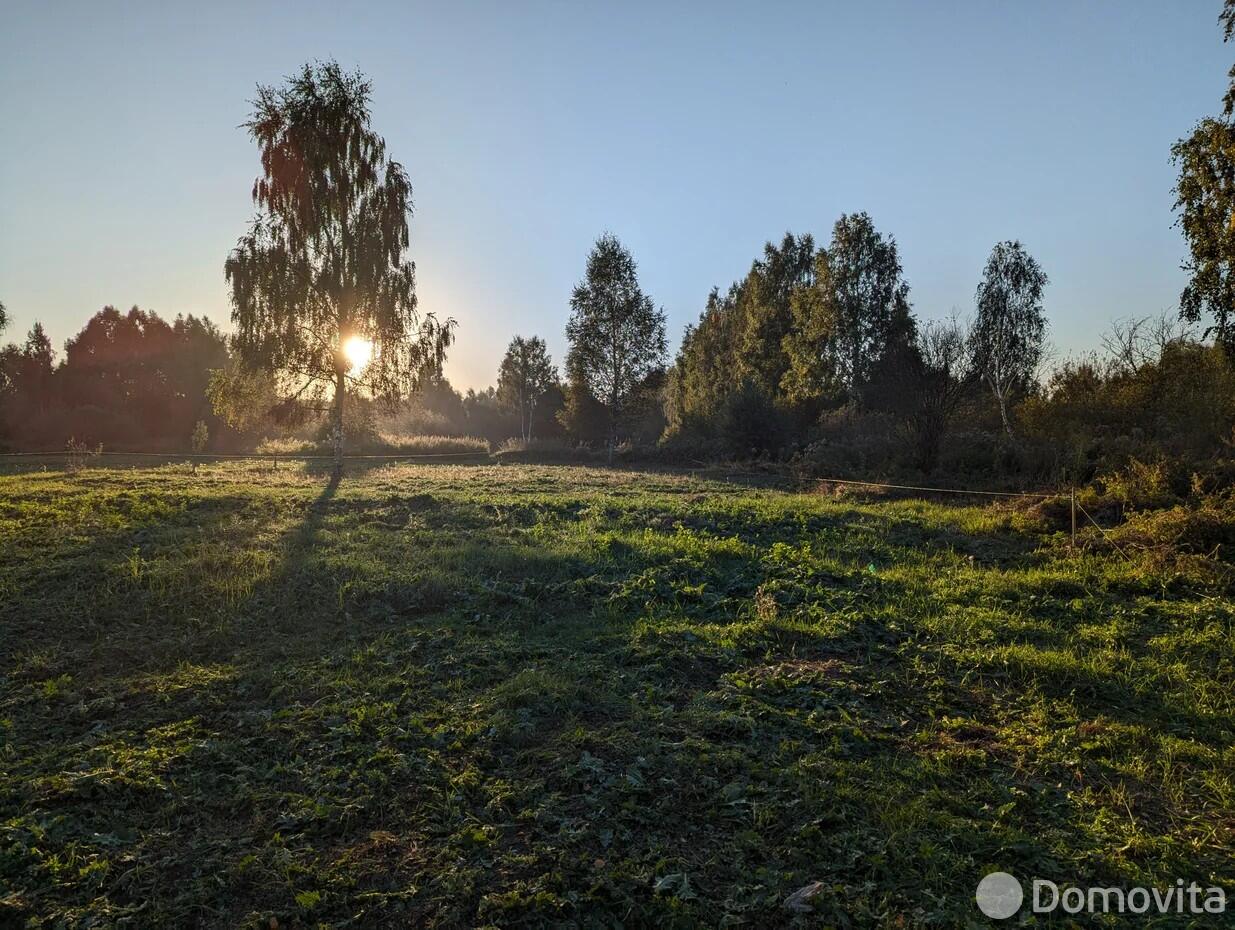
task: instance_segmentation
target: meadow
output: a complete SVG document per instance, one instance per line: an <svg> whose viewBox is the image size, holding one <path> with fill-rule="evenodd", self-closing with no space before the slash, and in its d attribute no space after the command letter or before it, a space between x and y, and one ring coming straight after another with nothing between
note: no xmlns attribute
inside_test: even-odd
<svg viewBox="0 0 1235 930"><path fill-rule="evenodd" d="M524 465L389 465L353 471L337 484L307 465L247 463L20 471L0 475L0 925L36 927L551 927L987 926L972 899L977 880L993 869L1087 884L1171 886L1178 877L1235 891L1235 611L1229 598L1182 573L1148 568L1105 550L1070 551L1065 536L1016 506L839 497L700 475ZM1145 926L1205 926L1204 919L1168 915ZM817 892L794 909L791 894L818 881Z"/></svg>

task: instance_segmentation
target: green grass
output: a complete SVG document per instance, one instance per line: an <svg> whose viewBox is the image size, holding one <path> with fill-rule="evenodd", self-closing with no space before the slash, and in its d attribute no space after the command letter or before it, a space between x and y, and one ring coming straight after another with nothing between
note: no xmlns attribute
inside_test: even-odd
<svg viewBox="0 0 1235 930"><path fill-rule="evenodd" d="M1102 555L1069 555L1059 538L1034 537L1010 511L909 502L860 503L672 475L528 466L394 466L353 475L335 489L300 466L223 465L6 474L0 485L0 925L61 927L882 926L985 926L971 896L979 878L992 869L1099 885L1172 884L1179 877L1235 891L1235 608L1212 591ZM791 892L822 881L812 914L796 915L781 905ZM1187 926L1179 916L1144 926Z"/></svg>

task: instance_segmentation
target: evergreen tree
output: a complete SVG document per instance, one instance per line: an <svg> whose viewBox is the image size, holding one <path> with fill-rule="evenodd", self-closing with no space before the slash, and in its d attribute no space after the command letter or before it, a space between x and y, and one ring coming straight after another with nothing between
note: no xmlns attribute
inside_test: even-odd
<svg viewBox="0 0 1235 930"><path fill-rule="evenodd" d="M737 386L736 341L738 310L735 293L739 287L735 284L723 298L715 287L709 294L706 307L697 324L687 327L674 365L668 379L666 412L670 434L706 430L710 421L722 407L725 399Z"/></svg>
<svg viewBox="0 0 1235 930"><path fill-rule="evenodd" d="M816 252L812 236L786 233L779 247L770 242L765 244L763 259L755 261L737 295L740 319L740 335L736 346L737 382L755 385L769 399L779 396L782 381L791 364L785 348L785 340L794 326L791 304L791 296L798 288L809 285L814 278Z"/></svg>

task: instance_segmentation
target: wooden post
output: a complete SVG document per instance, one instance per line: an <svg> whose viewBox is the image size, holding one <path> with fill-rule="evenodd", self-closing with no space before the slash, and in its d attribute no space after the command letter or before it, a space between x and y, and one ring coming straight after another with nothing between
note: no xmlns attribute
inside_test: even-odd
<svg viewBox="0 0 1235 930"><path fill-rule="evenodd" d="M1076 497L1075 486L1070 491L1071 515L1071 548L1075 552L1076 544Z"/></svg>

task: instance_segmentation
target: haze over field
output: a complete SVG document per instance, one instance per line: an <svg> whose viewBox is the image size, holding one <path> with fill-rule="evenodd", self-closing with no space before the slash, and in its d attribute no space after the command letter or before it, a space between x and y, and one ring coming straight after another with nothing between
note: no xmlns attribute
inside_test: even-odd
<svg viewBox="0 0 1235 930"><path fill-rule="evenodd" d="M514 325L545 335L554 358L563 357L567 301L591 242L605 228L619 235L638 260L644 289L667 311L671 350L713 285L728 286L763 245L788 229L823 239L839 214L863 209L898 239L915 309L925 320L971 309L976 279L992 242L1019 237L1052 274L1047 311L1055 344L1064 352L1091 347L1113 318L1151 315L1173 307L1183 284L1184 239L1171 226L1173 172L1168 149L1221 97L1228 65L1212 2L1074 3L652 4L373 4L363 9L299 3L293 17L279 4L39 3L7 2L0 38L0 118L18 140L0 152L0 281L16 334L41 319L57 349L103 304L207 315L226 327L229 306L220 266L249 213L255 155L241 124L257 83L277 83L311 57L334 58L374 80L374 120L413 179L417 211L411 227L422 304L461 325L445 371L459 389L489 385Z"/></svg>

